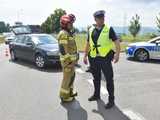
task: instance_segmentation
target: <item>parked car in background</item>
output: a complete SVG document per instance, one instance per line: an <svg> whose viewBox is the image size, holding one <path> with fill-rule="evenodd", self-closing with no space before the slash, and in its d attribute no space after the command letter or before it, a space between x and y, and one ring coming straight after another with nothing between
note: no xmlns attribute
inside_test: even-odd
<svg viewBox="0 0 160 120"><path fill-rule="evenodd" d="M160 59L160 36L155 38L154 38L150 40L147 42L138 42L129 44L127 48L126 49L126 53L128 57L134 58L139 61L145 61L151 59Z"/></svg>
<svg viewBox="0 0 160 120"><path fill-rule="evenodd" d="M10 28L10 32L4 33L3 34L4 38L5 36L5 44L9 44L14 40L16 35L25 34L30 34L31 32L30 28L28 27L30 26L19 25L17 26L13 26Z"/></svg>
<svg viewBox="0 0 160 120"><path fill-rule="evenodd" d="M11 32L5 32L7 33L3 33L3 35L5 39L5 44L8 44L14 40L15 36L15 34Z"/></svg>
<svg viewBox="0 0 160 120"><path fill-rule="evenodd" d="M11 31L16 35L29 34L33 33L32 32L29 27L30 26L24 25L20 25L22 26L13 26L11 27Z"/></svg>

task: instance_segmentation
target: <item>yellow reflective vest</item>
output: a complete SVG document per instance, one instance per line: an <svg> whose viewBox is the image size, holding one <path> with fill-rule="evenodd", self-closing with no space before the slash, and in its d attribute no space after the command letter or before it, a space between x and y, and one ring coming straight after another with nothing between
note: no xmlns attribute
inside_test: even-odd
<svg viewBox="0 0 160 120"><path fill-rule="evenodd" d="M113 48L113 43L111 39L109 39L109 28L106 24L103 28L97 41L97 45L95 45L92 39L92 34L95 27L94 26L89 29L89 36L90 52L90 57L93 58L98 57L96 56L105 57ZM98 54L97 52L98 49Z"/></svg>

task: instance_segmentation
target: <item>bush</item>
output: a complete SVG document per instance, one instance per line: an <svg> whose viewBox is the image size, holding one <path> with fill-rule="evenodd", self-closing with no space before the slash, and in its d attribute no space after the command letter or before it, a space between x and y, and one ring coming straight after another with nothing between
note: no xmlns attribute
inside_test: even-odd
<svg viewBox="0 0 160 120"><path fill-rule="evenodd" d="M158 36L158 35L154 33L150 33L149 36L150 38L154 38Z"/></svg>
<svg viewBox="0 0 160 120"><path fill-rule="evenodd" d="M138 35L134 40L134 37L133 36L129 34L130 35L123 35L121 36L121 40L124 42L136 42L147 41L153 38L159 36L154 33L146 33L148 34Z"/></svg>
<svg viewBox="0 0 160 120"><path fill-rule="evenodd" d="M5 41L4 37L0 35L0 44L5 42Z"/></svg>

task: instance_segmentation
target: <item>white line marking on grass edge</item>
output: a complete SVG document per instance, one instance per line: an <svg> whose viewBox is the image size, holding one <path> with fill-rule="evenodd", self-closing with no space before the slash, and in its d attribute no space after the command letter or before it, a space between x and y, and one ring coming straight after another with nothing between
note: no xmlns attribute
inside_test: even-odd
<svg viewBox="0 0 160 120"><path fill-rule="evenodd" d="M80 68L76 68L76 72L81 73L79 74L84 74L85 72Z"/></svg>
<svg viewBox="0 0 160 120"><path fill-rule="evenodd" d="M108 95L108 93L105 87L101 86L101 93L104 95ZM91 79L86 80L93 86L95 86L93 84L93 80Z"/></svg>
<svg viewBox="0 0 160 120"><path fill-rule="evenodd" d="M124 112L123 113L132 120L146 120L143 116L138 113L133 112L132 110L126 109L122 111Z"/></svg>

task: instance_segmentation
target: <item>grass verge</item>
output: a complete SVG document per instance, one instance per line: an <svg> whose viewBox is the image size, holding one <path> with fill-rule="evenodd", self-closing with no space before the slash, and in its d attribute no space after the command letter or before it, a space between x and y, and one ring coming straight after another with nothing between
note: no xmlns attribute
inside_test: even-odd
<svg viewBox="0 0 160 120"><path fill-rule="evenodd" d="M1 44L5 42L4 37L0 35L0 44Z"/></svg>

